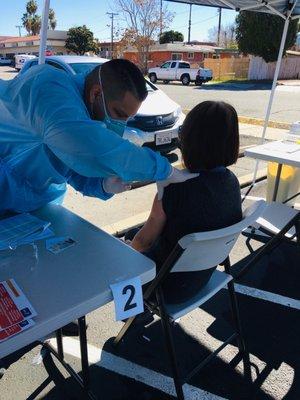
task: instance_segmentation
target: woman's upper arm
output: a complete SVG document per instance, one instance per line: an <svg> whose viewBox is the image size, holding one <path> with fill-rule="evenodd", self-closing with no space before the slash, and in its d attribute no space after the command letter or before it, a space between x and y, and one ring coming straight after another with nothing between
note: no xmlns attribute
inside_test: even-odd
<svg viewBox="0 0 300 400"><path fill-rule="evenodd" d="M154 199L151 211L147 221L141 230L137 234L133 240L132 245L135 249L141 251L145 250L151 246L158 238L162 232L166 222L167 218L162 205L162 201L158 201L157 194Z"/></svg>

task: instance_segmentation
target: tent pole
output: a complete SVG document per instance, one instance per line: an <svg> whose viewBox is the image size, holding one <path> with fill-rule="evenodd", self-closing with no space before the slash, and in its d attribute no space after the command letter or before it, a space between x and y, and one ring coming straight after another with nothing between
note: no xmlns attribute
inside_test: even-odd
<svg viewBox="0 0 300 400"><path fill-rule="evenodd" d="M45 55L47 38L48 22L49 14L50 0L44 0L44 5L43 10L41 27L40 36L39 57L38 63L40 64L44 64L45 62Z"/></svg>
<svg viewBox="0 0 300 400"><path fill-rule="evenodd" d="M282 60L283 53L287 35L290 19L288 16L285 21L281 40L280 47L277 60L274 76L273 81L271 92L267 109L266 114L263 130L261 138L260 144L263 144L265 140L266 132L268 125L272 106L276 87L279 74ZM255 166L253 179L252 184L253 187L255 184L258 168L259 162L257 159Z"/></svg>

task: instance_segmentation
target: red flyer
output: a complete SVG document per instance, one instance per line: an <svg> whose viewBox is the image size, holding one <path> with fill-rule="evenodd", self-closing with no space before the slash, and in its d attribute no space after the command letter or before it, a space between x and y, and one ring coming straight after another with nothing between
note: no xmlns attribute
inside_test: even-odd
<svg viewBox="0 0 300 400"><path fill-rule="evenodd" d="M13 279L9 279L0 283L0 331L14 325L16 325L20 323L26 319L31 318L37 315L36 311L33 308L24 294ZM17 329L16 327L13 329Z"/></svg>
<svg viewBox="0 0 300 400"><path fill-rule="evenodd" d="M25 320L20 323L5 329L1 330L0 331L0 343L5 340L9 339L10 337L15 335L25 330L26 330L35 325L35 323L33 320L29 319L30 320Z"/></svg>

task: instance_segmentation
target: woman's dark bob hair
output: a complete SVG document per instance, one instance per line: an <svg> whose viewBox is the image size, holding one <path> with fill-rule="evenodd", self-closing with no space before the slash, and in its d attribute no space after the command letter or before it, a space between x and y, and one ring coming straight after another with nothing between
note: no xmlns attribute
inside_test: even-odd
<svg viewBox="0 0 300 400"><path fill-rule="evenodd" d="M186 168L191 172L196 172L200 170L207 170L222 166L226 167L236 163L239 153L239 136L238 119L236 111L233 106L221 101L204 101L193 108L188 114L185 120L180 134L181 148L184 163Z"/></svg>

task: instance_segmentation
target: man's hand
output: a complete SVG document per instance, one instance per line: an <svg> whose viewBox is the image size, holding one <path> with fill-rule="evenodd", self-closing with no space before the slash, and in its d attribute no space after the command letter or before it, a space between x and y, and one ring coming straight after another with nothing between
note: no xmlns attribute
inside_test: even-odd
<svg viewBox="0 0 300 400"><path fill-rule="evenodd" d="M176 183L184 182L187 180L192 179L200 175L198 174L200 173L190 173L189 171L185 170L180 170L173 167L171 173L168 178L162 181L157 181L158 199L159 200L161 200L163 196L164 190L164 188L168 186L169 184Z"/></svg>
<svg viewBox="0 0 300 400"><path fill-rule="evenodd" d="M131 185L122 181L119 177L115 176L111 177L110 177L103 179L102 185L105 192L109 194L116 194L121 193L125 191L127 191L131 189Z"/></svg>

